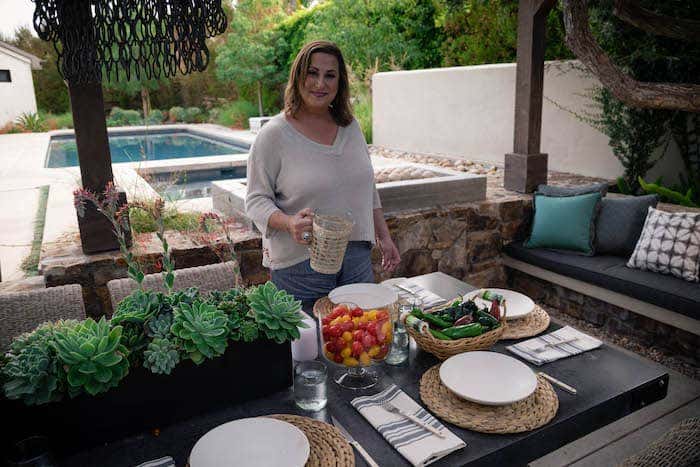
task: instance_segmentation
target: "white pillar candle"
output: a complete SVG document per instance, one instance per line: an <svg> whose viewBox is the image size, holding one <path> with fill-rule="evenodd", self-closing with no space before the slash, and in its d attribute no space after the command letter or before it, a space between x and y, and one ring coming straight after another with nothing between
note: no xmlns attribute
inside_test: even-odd
<svg viewBox="0 0 700 467"><path fill-rule="evenodd" d="M303 321L308 327L299 329L300 333L300 338L291 342L292 359L296 361L307 361L316 359L318 355L318 343L316 322L309 316L305 313L301 312L304 316Z"/></svg>

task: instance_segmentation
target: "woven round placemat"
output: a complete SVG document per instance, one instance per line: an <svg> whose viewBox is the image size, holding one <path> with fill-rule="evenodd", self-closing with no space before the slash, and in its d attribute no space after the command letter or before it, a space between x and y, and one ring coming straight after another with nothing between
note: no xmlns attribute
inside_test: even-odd
<svg viewBox="0 0 700 467"><path fill-rule="evenodd" d="M505 406L492 406L482 405L466 401L458 397L442 384L439 375L440 364L432 367L423 374L420 383L420 393L421 399L428 409L439 418L462 428L479 432L501 434L526 432L542 426L549 422L555 415L558 409L559 403L556 393L547 381L538 376L538 385L534 393L524 400Z"/></svg>
<svg viewBox="0 0 700 467"><path fill-rule="evenodd" d="M306 417L287 414L277 414L267 416L273 418L287 422L297 427L305 434L309 441L310 447L310 455L305 467L353 467L355 464L354 454L351 446L334 426L323 422Z"/></svg>
<svg viewBox="0 0 700 467"><path fill-rule="evenodd" d="M500 340L510 339L517 339L536 336L547 329L550 323L550 318L547 312L539 306L535 304L535 310L523 318L508 320L508 325Z"/></svg>

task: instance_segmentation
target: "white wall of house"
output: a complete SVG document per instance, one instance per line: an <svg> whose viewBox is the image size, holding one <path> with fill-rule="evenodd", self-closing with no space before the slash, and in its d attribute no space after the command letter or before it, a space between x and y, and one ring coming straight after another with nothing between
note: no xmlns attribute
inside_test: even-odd
<svg viewBox="0 0 700 467"><path fill-rule="evenodd" d="M379 73L374 75L372 84L373 108L373 144L408 151L446 154L467 159L503 163L505 153L513 152L513 137L516 64L494 64L488 65ZM545 69L541 151L549 154L549 169L612 179L623 173L623 168L610 149L607 137L571 113L593 112L590 99L584 94L598 83L594 79L571 67L571 62L548 62ZM649 175L664 175L664 179L670 182L676 179L682 164L677 152L668 156Z"/></svg>
<svg viewBox="0 0 700 467"><path fill-rule="evenodd" d="M37 113L37 107L32 77L31 64L30 59L13 52L0 46L0 70L10 70L11 82L0 82L0 126L12 122L23 113Z"/></svg>

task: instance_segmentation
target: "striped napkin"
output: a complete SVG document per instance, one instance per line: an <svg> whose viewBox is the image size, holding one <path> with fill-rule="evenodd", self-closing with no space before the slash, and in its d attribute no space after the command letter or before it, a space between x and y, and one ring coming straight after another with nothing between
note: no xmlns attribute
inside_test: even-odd
<svg viewBox="0 0 700 467"><path fill-rule="evenodd" d="M447 302L447 300L413 282L409 279L396 284L389 284L398 294L400 298L407 298L412 295L419 298L423 303L423 308L427 310L433 307L441 305Z"/></svg>
<svg viewBox="0 0 700 467"><path fill-rule="evenodd" d="M350 402L390 444L414 466L426 466L467 445L462 440L445 428L442 424L395 385L391 385L389 388L375 395L355 398ZM382 400L387 400L404 412L415 416L439 430L445 434L445 438L441 438L416 424L399 414L389 412L380 406Z"/></svg>
<svg viewBox="0 0 700 467"><path fill-rule="evenodd" d="M602 342L595 338L577 330L569 326L566 326L548 334L540 336L512 345L505 347L511 352L538 366L547 363L591 350L601 346ZM577 339L573 341L554 346L544 347L547 344L556 344L557 342L568 341L571 339ZM537 349L542 349L542 351L537 351Z"/></svg>
<svg viewBox="0 0 700 467"><path fill-rule="evenodd" d="M156 459L142 463L135 467L175 467L176 465L173 458L169 456L167 456L157 459Z"/></svg>

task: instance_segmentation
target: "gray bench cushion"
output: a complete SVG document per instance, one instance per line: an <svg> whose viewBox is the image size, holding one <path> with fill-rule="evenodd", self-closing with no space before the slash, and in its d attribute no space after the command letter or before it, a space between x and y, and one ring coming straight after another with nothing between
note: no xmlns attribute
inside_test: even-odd
<svg viewBox="0 0 700 467"><path fill-rule="evenodd" d="M519 260L563 275L599 286L685 315L695 319L700 319L700 285L667 275L633 269L626 267L626 258L608 255L599 255L590 257L564 253L541 249L530 249L523 247L522 242L513 242L503 249L510 256Z"/></svg>

